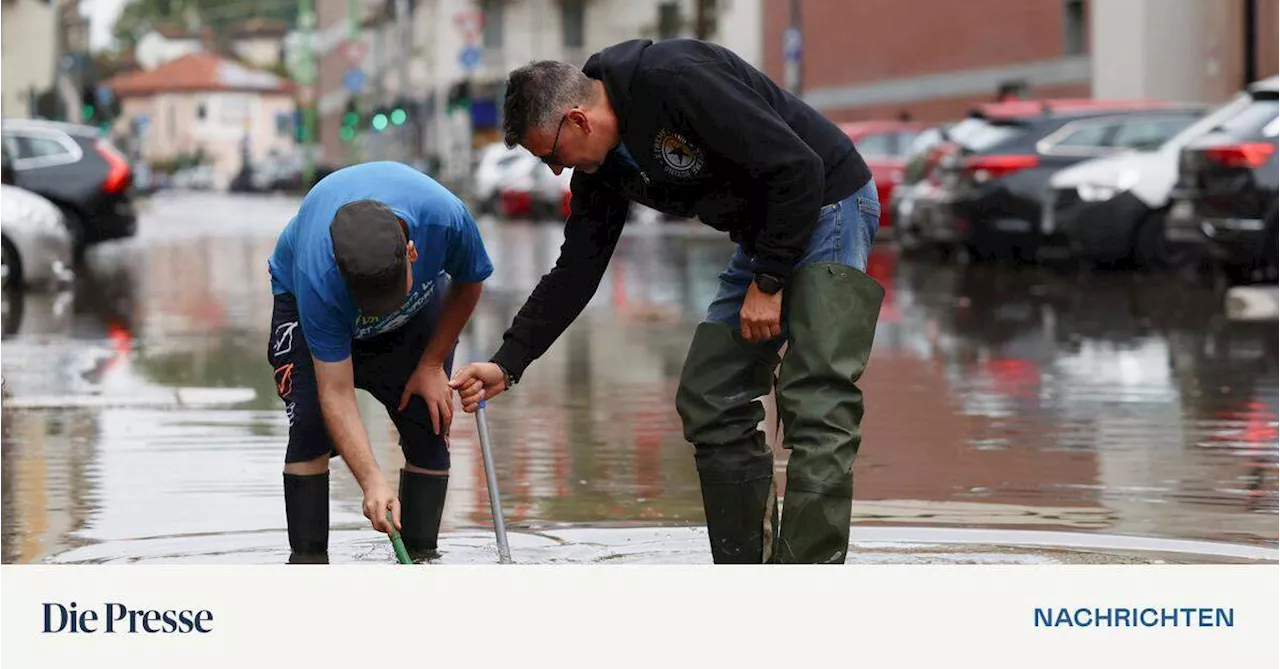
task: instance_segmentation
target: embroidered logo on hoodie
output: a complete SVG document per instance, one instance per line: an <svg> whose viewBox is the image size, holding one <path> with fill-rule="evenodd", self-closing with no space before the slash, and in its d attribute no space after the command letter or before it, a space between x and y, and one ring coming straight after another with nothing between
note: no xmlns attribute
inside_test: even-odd
<svg viewBox="0 0 1280 669"><path fill-rule="evenodd" d="M689 178L699 175L705 167L705 153L701 148L693 145L682 134L669 130L661 130L656 135L653 146L654 158L660 161L666 173L670 176L676 178Z"/></svg>

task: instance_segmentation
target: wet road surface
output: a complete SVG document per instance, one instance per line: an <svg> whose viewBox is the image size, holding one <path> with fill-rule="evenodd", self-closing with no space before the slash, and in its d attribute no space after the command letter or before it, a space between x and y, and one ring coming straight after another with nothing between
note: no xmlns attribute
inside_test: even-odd
<svg viewBox="0 0 1280 669"><path fill-rule="evenodd" d="M1084 273L1059 269L944 265L876 247L868 271L887 288L872 361L863 381L868 407L856 479L852 562L1186 562L1275 561L1277 540L1277 322L1237 322L1223 316L1222 295L1179 278L1118 272ZM297 206L292 198L168 193L149 201L137 239L93 249L73 293L6 295L4 316L3 529L3 562L283 562L287 555L280 471L288 426L265 357L271 300L265 266L277 234ZM715 232L695 225L650 223L631 225L592 304L514 391L493 403L488 416L515 559L525 562L709 562L696 475L672 400L687 344L733 247ZM556 259L561 225L483 219L482 229L497 270L456 354L459 361L487 359L530 289ZM494 556L487 497L473 419L459 412L451 440L454 465L443 527L443 562L487 562ZM392 561L390 546L361 516L359 486L335 460L331 512L333 562ZM402 459L386 412L361 392L361 407L379 462L393 484Z"/></svg>

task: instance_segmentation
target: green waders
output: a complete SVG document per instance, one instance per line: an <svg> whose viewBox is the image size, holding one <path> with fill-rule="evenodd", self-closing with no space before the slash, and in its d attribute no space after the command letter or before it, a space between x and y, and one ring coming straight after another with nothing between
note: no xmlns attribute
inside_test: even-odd
<svg viewBox="0 0 1280 669"><path fill-rule="evenodd" d="M854 267L830 262L804 266L794 274L789 285L788 349L782 362L777 402L783 427L783 446L790 451L780 533L774 553L775 563L844 563L848 547L851 518L854 461L860 447L864 400L857 383L867 366L884 291L876 281Z"/></svg>
<svg viewBox="0 0 1280 669"><path fill-rule="evenodd" d="M793 274L784 295L788 348L783 362L777 401L784 428L783 446L791 451L781 525L778 521L772 454L758 426L765 414L759 399L768 394L778 358L775 342L748 344L728 325L707 321L697 327L681 376L677 400L686 439L694 445L713 558L716 563L839 563L845 560L851 519L852 467L860 444L863 397L856 384L867 364L883 293L881 286L858 269L836 262L804 265Z"/></svg>
<svg viewBox="0 0 1280 669"><path fill-rule="evenodd" d="M763 404L755 400L769 392L778 356L771 344L748 344L726 324L704 322L697 327L681 376L676 403L683 422L685 438L695 446L695 461L700 480L713 558L716 563L759 564L770 559L777 524L776 495L772 453L758 427L765 415Z"/></svg>

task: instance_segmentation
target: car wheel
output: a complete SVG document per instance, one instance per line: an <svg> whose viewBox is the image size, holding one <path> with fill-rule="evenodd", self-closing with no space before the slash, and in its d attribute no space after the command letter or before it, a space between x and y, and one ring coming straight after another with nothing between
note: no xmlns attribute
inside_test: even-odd
<svg viewBox="0 0 1280 669"><path fill-rule="evenodd" d="M1180 268L1193 262L1195 254L1189 245L1173 243L1165 238L1165 223L1168 212L1166 208L1150 213L1142 219L1134 233L1131 256L1134 265L1140 269L1157 270Z"/></svg>
<svg viewBox="0 0 1280 669"><path fill-rule="evenodd" d="M901 219L891 227L894 238L902 255L909 257L919 255L924 247L924 243L920 236L909 223L905 219Z"/></svg>
<svg viewBox="0 0 1280 669"><path fill-rule="evenodd" d="M61 207L65 225L72 239L73 245L73 262L80 263L83 259L86 246L85 241L85 232L84 225L80 216L74 211L65 207Z"/></svg>
<svg viewBox="0 0 1280 669"><path fill-rule="evenodd" d="M22 285L22 275L21 260L17 252L8 239L2 239L0 244L2 248L3 266L2 270L3 282L3 290L20 289Z"/></svg>

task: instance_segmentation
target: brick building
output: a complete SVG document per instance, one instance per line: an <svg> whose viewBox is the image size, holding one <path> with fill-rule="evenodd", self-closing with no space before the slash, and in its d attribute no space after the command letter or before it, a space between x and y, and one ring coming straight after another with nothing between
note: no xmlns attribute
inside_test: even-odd
<svg viewBox="0 0 1280 669"><path fill-rule="evenodd" d="M1261 78L1276 73L1276 0L955 0L764 0L763 67L778 82L787 82L783 35L796 14L804 38L799 88L804 98L836 121L891 118L905 112L920 120L944 120L963 115L973 104L996 99L1002 92L1033 97L1161 98L1216 103L1243 86L1246 76Z"/></svg>
<svg viewBox="0 0 1280 669"><path fill-rule="evenodd" d="M964 2L925 0L806 0L798 2L803 40L803 62L800 79L804 98L837 121L890 118L904 111L919 119L946 119L960 115L975 103L995 99L1002 86L1036 96L1088 96L1090 92L1087 17L1085 3L1056 0L971 0ZM768 0L765 4L764 67L776 81L784 81L783 32L791 21L791 0Z"/></svg>

